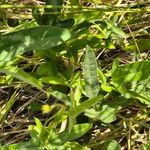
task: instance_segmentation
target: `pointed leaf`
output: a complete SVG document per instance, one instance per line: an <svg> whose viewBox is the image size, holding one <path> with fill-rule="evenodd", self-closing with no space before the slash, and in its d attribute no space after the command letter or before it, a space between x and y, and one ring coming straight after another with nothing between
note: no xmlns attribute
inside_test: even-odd
<svg viewBox="0 0 150 150"><path fill-rule="evenodd" d="M81 113L85 111L87 109L91 107L98 102L104 98L104 96L102 95L100 95L96 97L85 101L80 104L80 105L73 108L70 112L70 116L77 116Z"/></svg>
<svg viewBox="0 0 150 150"><path fill-rule="evenodd" d="M83 66L83 70L85 82L85 88L87 95L89 98L93 98L97 96L99 92L100 88L98 80L97 69L97 64L95 56L93 49L88 46L86 48L86 52L84 61Z"/></svg>
<svg viewBox="0 0 150 150"><path fill-rule="evenodd" d="M10 75L26 83L33 85L33 86L38 88L39 89L43 91L42 89L43 87L42 83L38 80L32 76L20 69L20 68L12 66L7 66L7 64L5 65L0 66L0 72L2 72Z"/></svg>
<svg viewBox="0 0 150 150"><path fill-rule="evenodd" d="M108 30L109 29L120 37L123 38L125 38L126 35L125 34L121 29L116 26L115 26L112 24L106 21L105 21L107 25Z"/></svg>

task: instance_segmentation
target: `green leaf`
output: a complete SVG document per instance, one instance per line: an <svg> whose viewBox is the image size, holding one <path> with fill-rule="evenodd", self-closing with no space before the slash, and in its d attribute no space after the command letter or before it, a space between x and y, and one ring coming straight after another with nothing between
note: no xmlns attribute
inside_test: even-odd
<svg viewBox="0 0 150 150"><path fill-rule="evenodd" d="M115 62L114 62L112 70L112 80L114 85L118 91L128 97L132 97L131 96L138 99L142 102L148 104L150 104L150 93L148 92L146 92L150 90L150 61L138 61L140 62L135 62L127 65L121 66L117 66L119 65Z"/></svg>
<svg viewBox="0 0 150 150"><path fill-rule="evenodd" d="M25 82L26 83L33 85L35 87L36 87L44 92L42 88L43 88L43 86L41 82L32 76L20 69L20 68L12 66L7 65L8 63L5 64L0 66L0 72L2 72L10 75L20 80Z"/></svg>
<svg viewBox="0 0 150 150"><path fill-rule="evenodd" d="M82 93L82 89L81 80L79 77L77 80L77 84L78 84L75 89L74 92L74 100L77 106L78 105L79 105Z"/></svg>
<svg viewBox="0 0 150 150"><path fill-rule="evenodd" d="M70 38L71 38L71 32L68 30L60 27L48 26L41 26L39 27L25 29L12 33L10 33L5 35L1 35L0 38L1 43L0 44L0 61L8 61L12 59L17 55L25 51L30 50L46 50L52 47L62 44L62 43Z"/></svg>
<svg viewBox="0 0 150 150"><path fill-rule="evenodd" d="M34 117L34 122L35 120L36 125L39 129L41 131L43 127L43 126L41 122L38 118Z"/></svg>
<svg viewBox="0 0 150 150"><path fill-rule="evenodd" d="M116 26L115 26L109 22L105 21L107 25L107 28L119 36L119 37L124 38L125 38L126 35L125 34L121 29Z"/></svg>
<svg viewBox="0 0 150 150"><path fill-rule="evenodd" d="M112 87L108 85L104 84L102 84L101 87L103 90L109 93L112 91Z"/></svg>
<svg viewBox="0 0 150 150"><path fill-rule="evenodd" d="M103 105L102 108L101 112L100 110L99 118L102 122L106 123L110 123L116 120L116 114L115 116L116 110L116 108L112 107L107 106L109 105Z"/></svg>
<svg viewBox="0 0 150 150"><path fill-rule="evenodd" d="M111 141L107 141L104 145L103 149L101 150L121 150L121 148L120 144L116 143L118 142L114 140L109 140Z"/></svg>
<svg viewBox="0 0 150 150"><path fill-rule="evenodd" d="M122 96L118 97L115 97L114 100L109 101L105 101L100 104L100 107L97 112L95 109L92 109L94 108L88 109L85 111L85 115L91 118L98 120L100 120L105 123L110 123L116 120L116 115L117 111L121 109L122 107L126 107L129 103L129 100L124 98L125 97L121 97Z"/></svg>
<svg viewBox="0 0 150 150"><path fill-rule="evenodd" d="M61 76L62 77L50 76L46 76L48 77L43 77L39 79L41 82L49 84L57 84L69 86L66 80Z"/></svg>
<svg viewBox="0 0 150 150"><path fill-rule="evenodd" d="M107 79L103 72L101 68L98 68L98 77L100 78L101 82L105 84L107 80Z"/></svg>
<svg viewBox="0 0 150 150"><path fill-rule="evenodd" d="M98 118L99 114L100 113L93 108L92 108L90 109L85 110L85 113L84 114L89 117L94 119L97 118Z"/></svg>
<svg viewBox="0 0 150 150"><path fill-rule="evenodd" d="M66 141L64 142L75 140L79 138L89 131L91 129L92 125L88 123L83 123L85 124L78 124L73 126L71 133L68 134L67 132L63 132L60 136L62 137L63 141Z"/></svg>
<svg viewBox="0 0 150 150"><path fill-rule="evenodd" d="M69 106L71 105L70 98L67 94L54 90L51 89L50 92L52 96L53 96L64 103Z"/></svg>
<svg viewBox="0 0 150 150"><path fill-rule="evenodd" d="M83 70L85 82L85 88L87 95L89 98L93 98L97 96L99 92L100 88L98 80L97 71L97 64L95 56L93 49L91 49L88 45L86 48L86 52L84 61L83 66Z"/></svg>
<svg viewBox="0 0 150 150"><path fill-rule="evenodd" d="M104 98L104 96L102 95L100 95L96 97L85 101L83 102L78 106L76 106L73 108L72 109L69 114L71 115L69 116L77 116L81 113L85 111L87 109L91 107L98 102Z"/></svg>

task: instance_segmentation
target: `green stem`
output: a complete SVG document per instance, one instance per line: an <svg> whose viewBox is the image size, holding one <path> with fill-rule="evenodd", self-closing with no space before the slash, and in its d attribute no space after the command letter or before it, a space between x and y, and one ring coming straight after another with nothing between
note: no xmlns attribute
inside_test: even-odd
<svg viewBox="0 0 150 150"><path fill-rule="evenodd" d="M122 9L124 13L125 12L138 12L136 11L140 12L143 11L150 12L150 6L147 5L146 7L146 5L143 7L139 7L139 3L137 7L137 4L133 5L121 5L115 6L101 5L93 7L86 7L82 6L82 8L79 6L63 6L63 8L67 8L73 10L71 9L82 10L80 9L84 10L84 9L88 11L91 10L95 10L99 11L97 10L104 12L114 12L118 11L120 12L119 8L120 9ZM33 5L35 6L31 5L0 5L0 9L4 9L17 8L23 9L24 8L40 8L38 9L45 8L51 9L54 8L62 8L62 6L45 5ZM140 5L142 6L142 4Z"/></svg>
<svg viewBox="0 0 150 150"><path fill-rule="evenodd" d="M2 123L6 118L11 108L15 102L17 97L19 94L18 90L16 90L13 94L9 100L6 104L6 105L0 112L0 123Z"/></svg>

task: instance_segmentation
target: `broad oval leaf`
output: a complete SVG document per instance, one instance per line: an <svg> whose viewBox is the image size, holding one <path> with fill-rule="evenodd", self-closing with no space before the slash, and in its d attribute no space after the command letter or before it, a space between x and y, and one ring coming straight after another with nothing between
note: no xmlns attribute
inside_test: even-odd
<svg viewBox="0 0 150 150"><path fill-rule="evenodd" d="M12 59L18 54L28 50L46 50L52 47L62 44L62 43L70 38L71 38L72 33L68 30L60 27L48 26L39 26L41 27L37 27L25 29L15 32L0 36L0 61L8 61Z"/></svg>

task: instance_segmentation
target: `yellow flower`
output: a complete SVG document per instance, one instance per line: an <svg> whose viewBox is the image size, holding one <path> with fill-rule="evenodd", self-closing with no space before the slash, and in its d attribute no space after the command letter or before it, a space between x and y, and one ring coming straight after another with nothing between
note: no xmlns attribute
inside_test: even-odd
<svg viewBox="0 0 150 150"><path fill-rule="evenodd" d="M48 113L52 111L53 107L49 106L51 105L46 104L42 106L42 113L44 114Z"/></svg>

